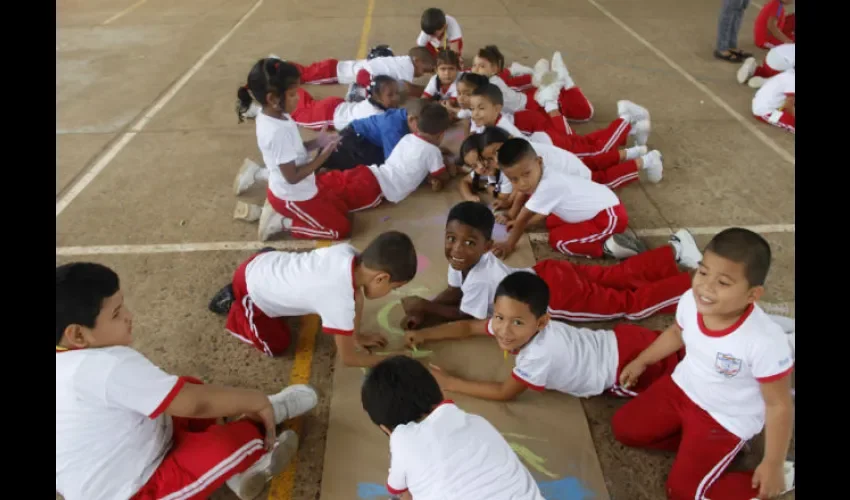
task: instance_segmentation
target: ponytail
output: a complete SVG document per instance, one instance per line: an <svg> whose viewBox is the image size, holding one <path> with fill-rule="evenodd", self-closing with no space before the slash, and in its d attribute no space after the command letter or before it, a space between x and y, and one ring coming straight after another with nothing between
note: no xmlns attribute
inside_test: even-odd
<svg viewBox="0 0 850 500"><path fill-rule="evenodd" d="M239 88L237 92L236 112L238 117L238 120L240 124L244 122L244 118L243 115L248 111L253 100L247 85L246 85Z"/></svg>

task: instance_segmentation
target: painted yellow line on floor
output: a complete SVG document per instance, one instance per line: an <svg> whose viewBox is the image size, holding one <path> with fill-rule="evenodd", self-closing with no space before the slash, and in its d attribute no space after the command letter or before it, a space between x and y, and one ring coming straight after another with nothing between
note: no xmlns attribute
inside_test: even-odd
<svg viewBox="0 0 850 500"><path fill-rule="evenodd" d="M366 58L368 50L368 43L371 27L372 17L376 0L368 0L367 9L362 28L360 41L357 54L355 59L362 59Z"/></svg>
<svg viewBox="0 0 850 500"><path fill-rule="evenodd" d="M193 243L133 245L79 246L56 247L56 256L83 255L132 255L166 253L180 253L226 251L258 250L264 247L271 247L281 250L289 251L314 249L327 243L314 240L287 240L283 241L260 242L256 241L249 242L241 241ZM348 240L339 240L332 243L348 243Z"/></svg>
<svg viewBox="0 0 850 500"><path fill-rule="evenodd" d="M149 0L140 0L125 9L114 15L102 23L104 26L109 24L122 17L130 12L131 12Z"/></svg>

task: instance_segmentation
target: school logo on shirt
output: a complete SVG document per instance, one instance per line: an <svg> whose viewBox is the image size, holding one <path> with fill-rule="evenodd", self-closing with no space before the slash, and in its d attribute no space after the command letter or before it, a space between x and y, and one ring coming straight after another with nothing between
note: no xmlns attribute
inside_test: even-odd
<svg viewBox="0 0 850 500"><path fill-rule="evenodd" d="M729 378L736 376L740 372L742 365L742 360L735 357L729 354L719 353L718 351L715 362L715 368L717 372Z"/></svg>

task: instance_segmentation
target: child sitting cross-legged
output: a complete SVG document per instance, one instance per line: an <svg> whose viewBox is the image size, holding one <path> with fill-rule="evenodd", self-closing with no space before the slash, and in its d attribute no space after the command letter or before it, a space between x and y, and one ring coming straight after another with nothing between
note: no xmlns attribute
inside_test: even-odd
<svg viewBox="0 0 850 500"><path fill-rule="evenodd" d="M310 411L317 403L317 393L307 385L293 385L270 397L259 390L204 384L198 379L168 374L130 346L133 340L133 315L127 307L118 275L110 268L96 263L74 262L56 268L56 491L67 500L99 500L206 499L225 483L242 500L252 500L261 494L267 482L284 470L298 449L298 436L290 429L276 436L276 425ZM216 423L218 418L243 417L225 424Z"/></svg>
<svg viewBox="0 0 850 500"><path fill-rule="evenodd" d="M383 361L371 369L361 388L362 406L374 424L389 437L390 464L387 488L391 494L410 500L544 500L532 476L496 428L483 417L465 412L449 400L445 400L436 380L422 364L405 356L396 356Z"/></svg>

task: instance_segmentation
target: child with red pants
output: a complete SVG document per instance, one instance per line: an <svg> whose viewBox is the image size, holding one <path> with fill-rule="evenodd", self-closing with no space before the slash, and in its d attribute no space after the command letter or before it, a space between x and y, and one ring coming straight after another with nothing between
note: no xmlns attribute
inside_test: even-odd
<svg viewBox="0 0 850 500"><path fill-rule="evenodd" d="M527 225L545 221L549 234L549 243L552 248L567 255L600 258L605 254L606 242L626 230L628 223L626 210L615 193L608 187L543 165L541 160L529 142L520 138L513 138L504 143L498 153L498 161L503 175L508 176L516 191L528 198L516 219L509 220L506 225L510 231L507 241L496 243L493 247L494 254L505 259L515 248ZM641 251L632 243L628 251L614 257L622 258L635 255Z"/></svg>
<svg viewBox="0 0 850 500"><path fill-rule="evenodd" d="M752 113L758 120L780 128L795 135L795 69L792 68L768 79L755 94L752 101Z"/></svg>
<svg viewBox="0 0 850 500"><path fill-rule="evenodd" d="M755 21L754 28L754 41L757 46L764 49L769 49L782 44L795 43L794 22L787 26L786 5L793 4L795 0L770 0L760 10Z"/></svg>
<svg viewBox="0 0 850 500"><path fill-rule="evenodd" d="M707 246L690 290L680 298L675 323L621 371L618 382L626 388L641 384L645 368L684 348L686 354L672 374L654 382L650 388L620 408L611 421L615 437L627 446L676 451L676 457L667 480L667 497L672 500L697 499L750 500L756 498L772 498L794 488L794 464L785 461L792 434L793 406L790 381L794 363L791 347L784 331L756 303L762 295L771 259L770 246L761 236L743 228L731 228L718 233ZM750 438L760 433L765 429L765 456L755 471L725 472L728 466Z"/></svg>
<svg viewBox="0 0 850 500"><path fill-rule="evenodd" d="M391 77L384 75L379 75L374 78L367 91L367 99L359 102L347 102L342 98L333 96L316 101L304 88L298 87L299 98L297 107L291 116L298 126L315 130L330 128L340 131L353 121L382 113L389 109L398 107L400 102L400 89L397 81Z"/></svg>
<svg viewBox="0 0 850 500"><path fill-rule="evenodd" d="M205 499L226 483L241 500L253 500L262 492L268 480L283 471L298 449L298 436L290 429L276 437L276 425L310 411L317 404L317 392L307 385L293 385L272 396L256 390L203 384L200 380L166 373L132 347L132 315L126 306L117 273L102 264L74 262L56 268L56 309L57 313L56 364L56 491L67 500L150 500L166 498ZM215 419L242 415L248 417L219 425Z"/></svg>
<svg viewBox="0 0 850 500"><path fill-rule="evenodd" d="M496 288L492 316L488 319L462 320L404 334L408 346L415 347L425 342L488 335L496 339L501 349L517 356L511 375L500 381L472 381L453 376L432 364L431 371L444 391L455 392L483 399L502 401L511 401L530 388L535 391L553 390L577 397L591 397L608 392L615 395L631 397L650 388L653 381L671 373L680 359L678 353L672 353L648 367L645 380L627 390L620 387L618 381L622 368L658 337L659 333L636 325L622 324L615 326L613 330L595 330L573 327L559 321L551 321L546 309L549 302L549 287L541 277L526 271L519 271L506 276Z"/></svg>
<svg viewBox="0 0 850 500"><path fill-rule="evenodd" d="M766 80L782 72L795 68L795 43L783 44L769 50L762 63L759 65L755 58L747 58L737 72L737 79L740 84L746 84L752 88L758 89L764 84Z"/></svg>
<svg viewBox="0 0 850 500"><path fill-rule="evenodd" d="M444 13L440 8L428 8L423 12L420 22L421 31L418 36L416 42L417 46L426 48L435 58L440 50L449 50L457 54L461 69L463 65L462 59L463 41L462 31L459 24L455 18Z"/></svg>

